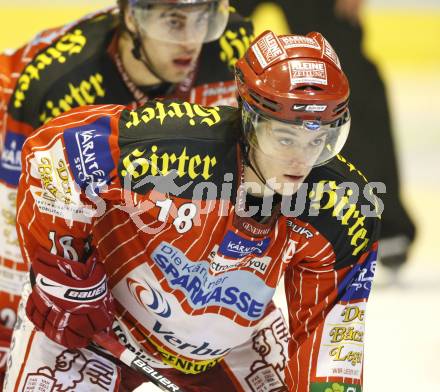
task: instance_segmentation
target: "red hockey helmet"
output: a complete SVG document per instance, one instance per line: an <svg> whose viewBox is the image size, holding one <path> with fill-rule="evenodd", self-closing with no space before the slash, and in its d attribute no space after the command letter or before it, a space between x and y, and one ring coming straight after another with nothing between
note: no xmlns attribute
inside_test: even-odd
<svg viewBox="0 0 440 392"><path fill-rule="evenodd" d="M183 42L194 41L207 43L218 39L225 30L229 16L229 0L129 0L139 25L149 37L168 42ZM180 12L175 13L176 9Z"/></svg>
<svg viewBox="0 0 440 392"><path fill-rule="evenodd" d="M265 31L251 45L243 58L236 63L236 75L238 91L243 103L243 113L245 138L248 145L256 147L275 158L289 158L289 147L286 143L282 146L271 146L266 137L263 145L259 132L262 123L272 121L291 124L292 129L296 134L302 132L310 138L311 133L325 135L321 140L325 145L318 157L314 157L312 167L323 164L340 152L347 138L350 126L350 118L348 108L349 86L348 81L342 70L336 53L328 42L320 33L312 32L305 36L293 35L277 35L270 31ZM265 130L274 128L273 123L269 128L266 123Z"/></svg>

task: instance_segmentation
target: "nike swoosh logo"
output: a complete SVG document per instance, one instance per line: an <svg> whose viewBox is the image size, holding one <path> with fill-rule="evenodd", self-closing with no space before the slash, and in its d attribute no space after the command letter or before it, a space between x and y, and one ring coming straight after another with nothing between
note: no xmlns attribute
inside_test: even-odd
<svg viewBox="0 0 440 392"><path fill-rule="evenodd" d="M42 277L40 281L41 285L48 287L59 287L59 285L55 285L48 283L44 281L44 277L43 279Z"/></svg>

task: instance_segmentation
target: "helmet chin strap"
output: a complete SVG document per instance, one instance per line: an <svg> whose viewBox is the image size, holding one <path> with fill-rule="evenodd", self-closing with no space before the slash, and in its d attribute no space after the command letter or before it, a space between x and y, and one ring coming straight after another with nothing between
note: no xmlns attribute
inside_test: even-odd
<svg viewBox="0 0 440 392"><path fill-rule="evenodd" d="M243 135L244 129L243 127L247 127L241 122L242 130L242 136L240 139L240 144L243 151L244 164L250 168L265 187L276 193L276 191L270 187L263 175L261 171L255 161L254 151L251 147L245 136ZM240 109L243 101L239 95L240 98L239 105Z"/></svg>
<svg viewBox="0 0 440 392"><path fill-rule="evenodd" d="M143 63L143 64L156 78L160 80L161 83L171 83L171 82L163 78L160 73L156 71L148 55L142 45L140 35L140 34L136 25L136 33L129 31L130 36L133 42L132 54L134 58Z"/></svg>
<svg viewBox="0 0 440 392"><path fill-rule="evenodd" d="M261 182L262 183L264 187L266 187L275 193L277 193L267 182L258 166L255 162L255 159L254 154L252 149L248 145L248 149L245 155L245 165L247 165L254 173Z"/></svg>

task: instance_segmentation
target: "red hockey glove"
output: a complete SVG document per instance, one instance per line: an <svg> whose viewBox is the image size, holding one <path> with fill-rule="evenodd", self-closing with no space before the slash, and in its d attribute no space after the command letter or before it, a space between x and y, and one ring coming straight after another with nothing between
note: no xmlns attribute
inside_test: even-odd
<svg viewBox="0 0 440 392"><path fill-rule="evenodd" d="M107 286L107 277L102 264L97 261L96 251L83 263L72 261L53 255L42 249L39 249L32 263L32 269L35 275L35 284L27 302L26 311L28 318L50 339L70 349L85 347L90 343L94 334L110 329L114 316L113 300Z"/></svg>

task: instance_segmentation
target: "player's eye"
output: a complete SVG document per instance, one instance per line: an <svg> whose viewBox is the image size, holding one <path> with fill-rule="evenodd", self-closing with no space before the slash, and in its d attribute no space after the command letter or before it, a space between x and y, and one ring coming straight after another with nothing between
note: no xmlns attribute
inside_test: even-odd
<svg viewBox="0 0 440 392"><path fill-rule="evenodd" d="M167 21L167 25L170 29L175 30L182 30L184 26L184 24L181 19L175 18L169 18Z"/></svg>
<svg viewBox="0 0 440 392"><path fill-rule="evenodd" d="M310 144L313 147L317 147L321 146L324 142L325 141L325 137L319 137L321 138L317 138L311 141Z"/></svg>
<svg viewBox="0 0 440 392"><path fill-rule="evenodd" d="M294 145L294 143L293 139L289 138L281 137L283 138L278 138L277 140L280 145L284 147L288 147Z"/></svg>

